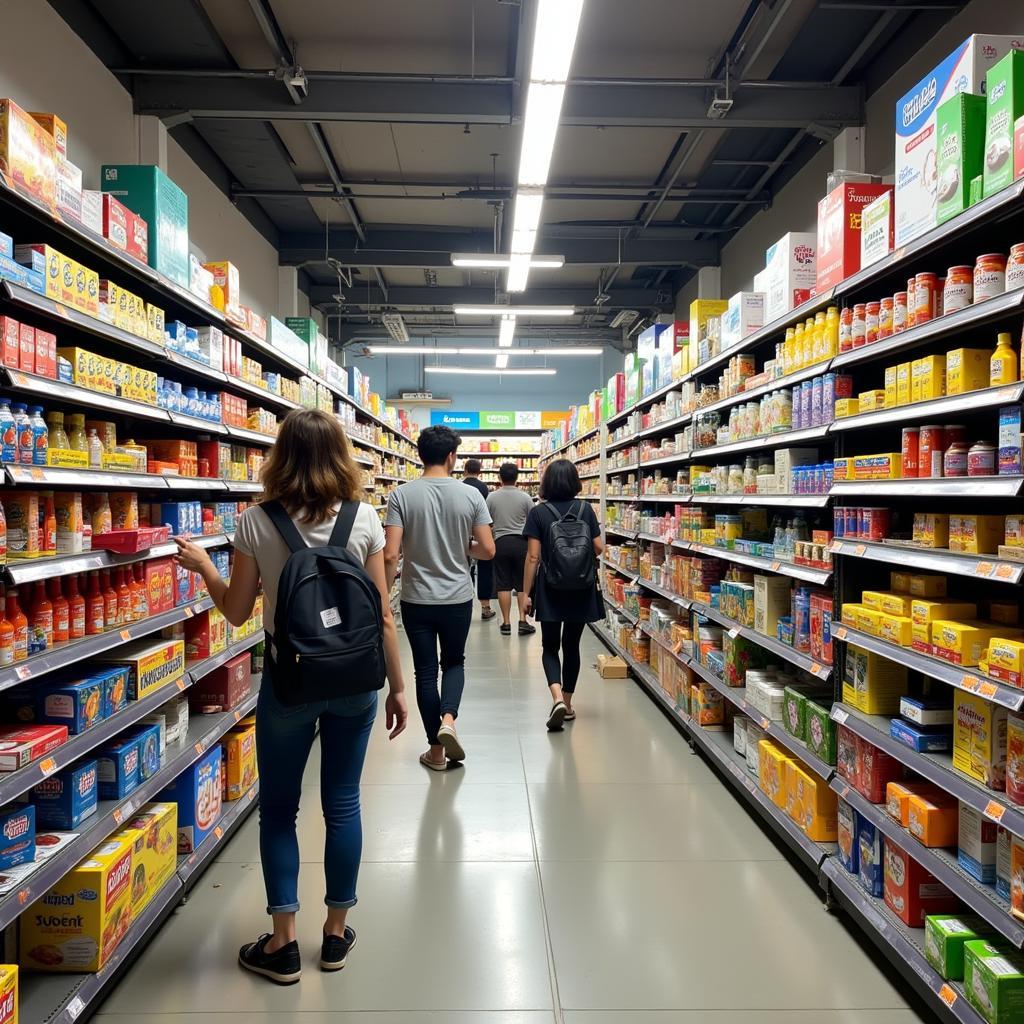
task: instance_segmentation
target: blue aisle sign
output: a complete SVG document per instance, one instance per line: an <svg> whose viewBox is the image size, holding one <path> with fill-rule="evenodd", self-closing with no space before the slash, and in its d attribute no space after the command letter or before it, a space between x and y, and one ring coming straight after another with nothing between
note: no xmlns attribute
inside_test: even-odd
<svg viewBox="0 0 1024 1024"><path fill-rule="evenodd" d="M456 429L476 430L480 428L480 422L479 411L453 411L431 410L430 426L446 426Z"/></svg>

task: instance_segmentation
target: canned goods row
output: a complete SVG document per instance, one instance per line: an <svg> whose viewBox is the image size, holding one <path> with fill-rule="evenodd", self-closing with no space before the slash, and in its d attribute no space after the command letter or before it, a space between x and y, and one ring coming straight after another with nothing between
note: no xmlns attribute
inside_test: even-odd
<svg viewBox="0 0 1024 1024"><path fill-rule="evenodd" d="M902 474L904 478L921 478L991 476L996 474L996 447L983 439L970 445L966 439L966 428L962 425L947 425L929 424L918 427L904 427L902 433Z"/></svg>
<svg viewBox="0 0 1024 1024"><path fill-rule="evenodd" d="M833 510L833 534L835 538L881 541L888 537L891 523L891 510L886 507L851 507L838 507Z"/></svg>

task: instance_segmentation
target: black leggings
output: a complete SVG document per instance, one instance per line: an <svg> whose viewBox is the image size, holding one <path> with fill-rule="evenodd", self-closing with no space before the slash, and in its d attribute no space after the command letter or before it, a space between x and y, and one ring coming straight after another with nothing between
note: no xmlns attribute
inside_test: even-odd
<svg viewBox="0 0 1024 1024"><path fill-rule="evenodd" d="M561 682L564 693L574 694L581 665L580 652L580 643L585 623L577 622L541 622L542 650L542 661L548 686ZM561 666L558 658L561 648Z"/></svg>

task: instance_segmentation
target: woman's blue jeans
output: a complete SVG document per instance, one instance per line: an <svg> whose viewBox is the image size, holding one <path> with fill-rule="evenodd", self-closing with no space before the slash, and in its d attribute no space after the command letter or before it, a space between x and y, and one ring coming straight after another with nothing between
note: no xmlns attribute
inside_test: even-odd
<svg viewBox="0 0 1024 1024"><path fill-rule="evenodd" d="M326 829L324 858L327 906L341 908L354 906L362 845L360 802L360 778L378 701L377 691L297 706L282 705L275 696L269 674L265 672L258 699L256 737L260 784L260 849L269 913L299 911L298 880L300 859L296 828L304 772L319 721L321 750L321 800Z"/></svg>

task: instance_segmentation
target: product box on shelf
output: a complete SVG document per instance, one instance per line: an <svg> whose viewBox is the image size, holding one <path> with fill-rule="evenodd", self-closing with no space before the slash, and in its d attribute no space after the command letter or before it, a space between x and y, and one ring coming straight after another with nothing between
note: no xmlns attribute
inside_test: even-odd
<svg viewBox="0 0 1024 1024"><path fill-rule="evenodd" d="M56 183L56 153L53 136L29 114L23 110L11 99L3 98L0 102L0 172L20 191L52 211L55 207Z"/></svg>
<svg viewBox="0 0 1024 1024"><path fill-rule="evenodd" d="M95 973L105 965L127 931L132 919L131 892L133 857L132 843L123 838L111 837L64 877L45 895L19 917L22 965L43 972Z"/></svg>
<svg viewBox="0 0 1024 1024"><path fill-rule="evenodd" d="M957 835L958 861L961 867L975 878L985 884L994 884L996 879L996 863L997 825L988 819L981 812L962 802L959 807L958 831Z"/></svg>
<svg viewBox="0 0 1024 1024"><path fill-rule="evenodd" d="M887 191L863 207L861 218L860 263L862 269L884 257L892 251L894 242L894 215L892 191Z"/></svg>
<svg viewBox="0 0 1024 1024"><path fill-rule="evenodd" d="M758 279L764 284L764 322L769 323L781 317L808 299L815 285L816 269L816 235L812 232L788 232L766 250L765 270L755 280L755 292L763 290L757 286Z"/></svg>
<svg viewBox="0 0 1024 1024"><path fill-rule="evenodd" d="M953 767L993 789L1004 790L1006 781L1007 710L979 696L957 689L954 697Z"/></svg>
<svg viewBox="0 0 1024 1024"><path fill-rule="evenodd" d="M706 327L709 317L720 317L728 309L728 301L719 299L696 299L691 302L689 313L689 334L691 345L699 342Z"/></svg>
<svg viewBox="0 0 1024 1024"><path fill-rule="evenodd" d="M177 865L177 806L173 803L149 803L114 838L130 842L133 853L132 862L131 903L133 916L140 914L174 873Z"/></svg>
<svg viewBox="0 0 1024 1024"><path fill-rule="evenodd" d="M40 758L67 741L68 737L67 725L0 725L0 772L10 772L15 771Z"/></svg>
<svg viewBox="0 0 1024 1024"><path fill-rule="evenodd" d="M818 202L816 272L816 289L819 294L860 270L862 212L864 208L886 192L891 190L893 186L847 182L837 187Z"/></svg>
<svg viewBox="0 0 1024 1024"><path fill-rule="evenodd" d="M252 690L251 665L251 652L245 651L227 662L195 683L188 693L193 711L204 706L216 706L224 710L230 710L251 694Z"/></svg>
<svg viewBox="0 0 1024 1024"><path fill-rule="evenodd" d="M41 126L53 140L56 156L63 160L67 160L68 150L68 131L66 122L56 114L51 112L29 112L29 116Z"/></svg>
<svg viewBox="0 0 1024 1024"><path fill-rule="evenodd" d="M857 814L857 841L858 845L857 858L858 879L862 888L871 896L878 897L883 895L884 880L883 876L884 870L883 863L884 849L888 842L877 828L863 817Z"/></svg>
<svg viewBox="0 0 1024 1024"><path fill-rule="evenodd" d="M237 268L227 260L206 262L204 266L213 276L215 289L219 288L222 302L219 304L229 319L236 323L244 323L240 297L240 277Z"/></svg>
<svg viewBox="0 0 1024 1024"><path fill-rule="evenodd" d="M1019 952L1007 950L1001 946L996 946L983 939L972 939L964 943L964 990L970 1003L989 1024L1012 1024L1024 1014L1024 961Z"/></svg>
<svg viewBox="0 0 1024 1024"><path fill-rule="evenodd" d="M19 803L5 809L0 815L0 871L4 871L21 864L34 861L36 854L36 808L31 804L23 804Z"/></svg>
<svg viewBox="0 0 1024 1024"><path fill-rule="evenodd" d="M765 321L764 302L764 294L759 292L739 292L729 298L726 310L721 314L721 341L723 349L732 347L762 327Z"/></svg>
<svg viewBox="0 0 1024 1024"><path fill-rule="evenodd" d="M986 80L983 179L983 195L988 197L1014 181L1013 160L1015 123L1024 113L1024 54L1018 49L1012 49L987 71Z"/></svg>
<svg viewBox="0 0 1024 1024"><path fill-rule="evenodd" d="M190 285L188 241L188 197L159 167L148 165L103 165L101 169L101 189L113 195L148 224L148 261L151 266L174 282L186 288Z"/></svg>
<svg viewBox="0 0 1024 1024"><path fill-rule="evenodd" d="M971 35L898 100L895 106L895 203L896 213L895 246L903 246L937 224L937 141L936 124L938 107L958 92L982 94L987 71L1012 48L1020 45L1019 37L1004 35Z"/></svg>
<svg viewBox="0 0 1024 1024"><path fill-rule="evenodd" d="M220 815L222 803L222 748L215 744L208 752L179 776L160 796L161 801L175 802L178 808L178 854L186 854L194 852L213 830Z"/></svg>
<svg viewBox="0 0 1024 1024"><path fill-rule="evenodd" d="M859 859L858 854L859 848L857 832L857 812L845 801L840 798L837 802L837 830L838 858L844 869L851 875L857 875L859 871Z"/></svg>
<svg viewBox="0 0 1024 1024"><path fill-rule="evenodd" d="M33 787L30 798L36 809L38 827L45 829L75 829L84 820L96 812L98 797L98 768L96 760L86 760L52 775Z"/></svg>
<svg viewBox="0 0 1024 1024"><path fill-rule="evenodd" d="M979 916L968 914L957 915L928 915L925 919L924 951L927 960L943 979L950 981L962 980L964 975L964 943L991 935L993 930Z"/></svg>
<svg viewBox="0 0 1024 1024"><path fill-rule="evenodd" d="M937 223L942 223L966 209L970 204L970 182L982 172L985 143L985 112L986 100L984 96L961 92L951 97L937 108Z"/></svg>
<svg viewBox="0 0 1024 1024"><path fill-rule="evenodd" d="M19 1018L19 966L12 964L0 965L0 1024L18 1024ZM13 925L11 933L13 939Z"/></svg>
<svg viewBox="0 0 1024 1024"><path fill-rule="evenodd" d="M38 691L39 712L38 720L47 724L62 724L66 726L70 735L80 734L104 718L104 688L101 680L95 677L78 680L44 685Z"/></svg>
<svg viewBox="0 0 1024 1024"><path fill-rule="evenodd" d="M231 730L224 738L222 745L224 753L224 765L223 800L228 801L240 800L257 780L257 768L254 726Z"/></svg>
<svg viewBox="0 0 1024 1024"><path fill-rule="evenodd" d="M184 673L184 642L180 640L157 640L147 639L123 644L110 654L98 657L98 661L110 664L127 665L131 671L129 683L129 700L138 700L159 688L181 679Z"/></svg>
<svg viewBox="0 0 1024 1024"><path fill-rule="evenodd" d="M97 762L98 796L100 800L121 800L139 786L141 780L140 769L140 751L138 737L130 737L116 740L97 749Z"/></svg>
<svg viewBox="0 0 1024 1024"><path fill-rule="evenodd" d="M924 926L925 917L930 914L952 913L959 909L959 900L917 861L912 858L899 846L887 838L884 844L884 896L887 906L907 925L915 928Z"/></svg>

